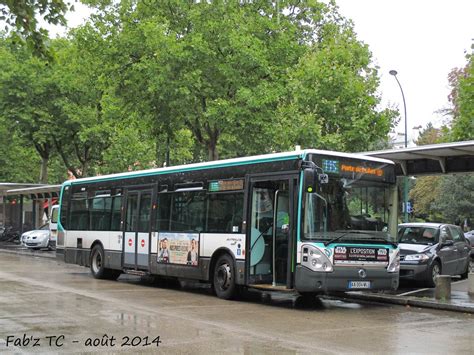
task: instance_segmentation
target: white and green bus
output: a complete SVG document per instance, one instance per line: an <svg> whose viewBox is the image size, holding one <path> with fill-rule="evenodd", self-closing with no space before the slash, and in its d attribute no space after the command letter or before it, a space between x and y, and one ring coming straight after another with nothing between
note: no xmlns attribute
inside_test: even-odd
<svg viewBox="0 0 474 355"><path fill-rule="evenodd" d="M67 181L62 185L56 254L66 262L90 267L93 277L101 279L117 279L121 273L203 281L210 283L217 296L229 300L242 287L272 290L295 290L302 294L310 295L336 291L369 289L374 290L397 289L399 276L399 251L395 242L397 223L398 201L394 165L391 161L359 155L316 150L302 150L289 152L162 168Z"/></svg>

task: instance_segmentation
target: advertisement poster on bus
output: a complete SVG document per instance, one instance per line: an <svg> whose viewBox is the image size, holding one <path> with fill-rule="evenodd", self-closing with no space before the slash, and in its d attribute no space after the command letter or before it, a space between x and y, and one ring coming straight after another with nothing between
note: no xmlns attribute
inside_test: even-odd
<svg viewBox="0 0 474 355"><path fill-rule="evenodd" d="M158 244L158 252L157 263L165 263L185 265L196 266L198 265L199 249L199 233L159 233Z"/></svg>

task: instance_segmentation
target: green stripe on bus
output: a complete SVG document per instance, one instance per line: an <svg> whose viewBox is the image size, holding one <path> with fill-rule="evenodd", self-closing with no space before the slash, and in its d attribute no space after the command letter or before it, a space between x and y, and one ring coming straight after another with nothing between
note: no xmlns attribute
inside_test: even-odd
<svg viewBox="0 0 474 355"><path fill-rule="evenodd" d="M376 248L380 247L381 248L396 249L393 245L389 244L384 244L380 242L377 241L377 244L364 244L366 243L358 244L353 242L345 243L342 241L335 242L328 245L324 245L324 243L316 242L312 242L306 241L308 242L303 242L306 243L313 244L320 248L331 248L338 245L340 246L357 247L363 247Z"/></svg>
<svg viewBox="0 0 474 355"><path fill-rule="evenodd" d="M295 154L295 155L276 158L270 158L248 161L218 164L209 166L203 166L188 168L185 167L180 169L162 171L146 172L139 173L121 176L113 177L107 177L87 180L85 181L67 182L63 183L66 184L75 185L117 180L128 179L151 176L193 171L209 169L213 169L227 167L247 165L277 161L294 160L301 158L300 154Z"/></svg>

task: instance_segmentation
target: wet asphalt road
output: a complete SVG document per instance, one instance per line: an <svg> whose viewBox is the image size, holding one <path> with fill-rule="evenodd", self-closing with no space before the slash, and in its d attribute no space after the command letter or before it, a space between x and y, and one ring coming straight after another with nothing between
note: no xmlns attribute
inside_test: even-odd
<svg viewBox="0 0 474 355"><path fill-rule="evenodd" d="M94 280L86 268L65 264L56 260L0 253L0 352L49 353L53 352L76 353L90 352L207 353L311 353L316 354L361 353L382 354L391 353L474 354L474 319L472 315L386 305L348 303L324 299L311 305L299 304L299 300L290 295L277 295L271 300L262 300L259 293L250 293L241 301L222 301L213 296L206 286L186 284L181 289L152 285L135 277L123 276L117 281ZM130 345L121 346L128 338ZM24 347L27 338L32 340Z"/></svg>

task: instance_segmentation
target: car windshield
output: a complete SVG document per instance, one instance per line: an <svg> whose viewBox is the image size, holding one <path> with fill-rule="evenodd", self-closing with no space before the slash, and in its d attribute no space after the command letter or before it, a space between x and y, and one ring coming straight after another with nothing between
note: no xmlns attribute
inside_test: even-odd
<svg viewBox="0 0 474 355"><path fill-rule="evenodd" d="M331 179L328 184L322 185L318 193L305 193L303 235L304 239L328 241L336 239L367 240L388 240L389 206L391 185L383 183L354 180L343 179Z"/></svg>
<svg viewBox="0 0 474 355"><path fill-rule="evenodd" d="M439 239L439 231L437 228L427 227L403 227L399 228L398 235L398 243L415 244L419 244L432 245L438 243Z"/></svg>
<svg viewBox="0 0 474 355"><path fill-rule="evenodd" d="M42 225L42 226L37 229L39 230L48 230L49 228L49 224L46 224Z"/></svg>

